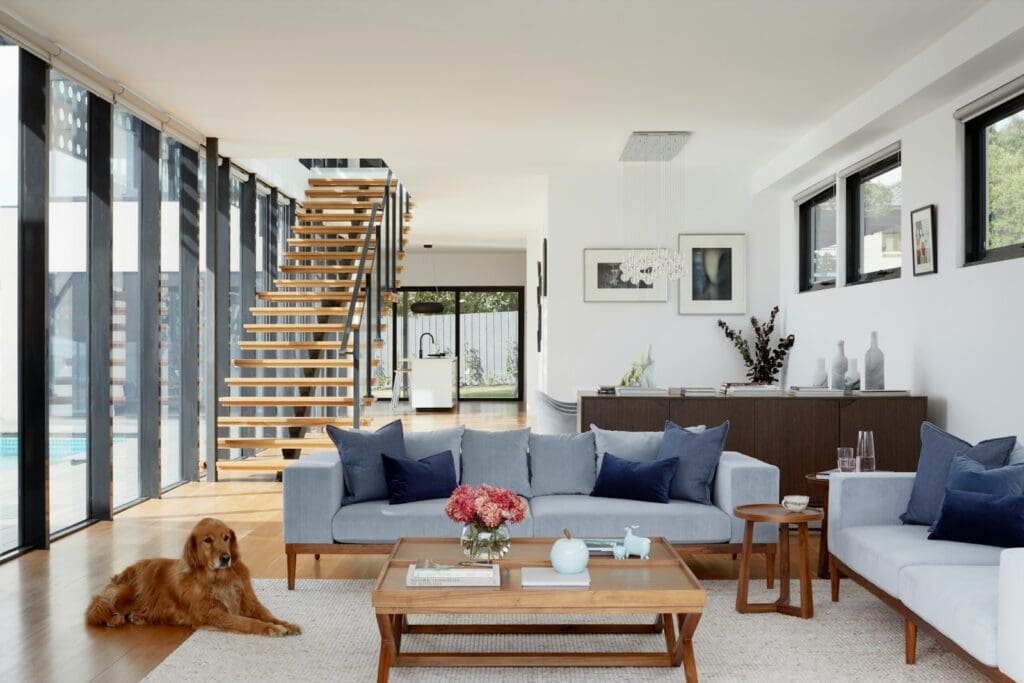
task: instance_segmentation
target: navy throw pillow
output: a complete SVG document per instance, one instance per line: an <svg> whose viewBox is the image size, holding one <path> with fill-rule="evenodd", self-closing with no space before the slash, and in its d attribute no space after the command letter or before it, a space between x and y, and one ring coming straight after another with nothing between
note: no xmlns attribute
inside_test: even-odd
<svg viewBox="0 0 1024 683"><path fill-rule="evenodd" d="M634 500L651 502L668 503L671 481L679 466L679 458L672 458L650 462L634 462L605 453L591 496Z"/></svg>
<svg viewBox="0 0 1024 683"><path fill-rule="evenodd" d="M1016 437L1012 436L983 441L974 446L948 433L929 422L923 422L921 429L922 445L916 475L907 509L900 519L906 524L930 525L934 523L940 510L953 458L958 455L964 455L990 469L1004 466L1016 442Z"/></svg>
<svg viewBox="0 0 1024 683"><path fill-rule="evenodd" d="M946 493L938 519L928 538L935 540L946 540L1002 547L1024 547L1024 496L1002 496L949 489Z"/></svg>
<svg viewBox="0 0 1024 683"><path fill-rule="evenodd" d="M396 420L373 432L357 430L346 430L327 425L328 434L338 449L342 465L344 485L343 505L372 500L382 500L388 498L388 491L381 456L383 454L396 458L406 458L403 428L400 420Z"/></svg>
<svg viewBox="0 0 1024 683"><path fill-rule="evenodd" d="M729 430L730 424L727 419L722 425L696 433L690 431L670 421L666 421L663 438L657 454L657 460L676 458L679 462L679 466L671 482L670 491L671 498L710 505L713 482Z"/></svg>
<svg viewBox="0 0 1024 683"><path fill-rule="evenodd" d="M1002 496L1024 496L1024 464L1009 465L999 468L987 469L981 464L965 456L955 456L952 462L946 488L950 489Z"/></svg>
<svg viewBox="0 0 1024 683"><path fill-rule="evenodd" d="M450 450L418 460L395 458L382 453L381 457L389 496L390 504L394 505L429 499L447 498L457 486L453 455Z"/></svg>

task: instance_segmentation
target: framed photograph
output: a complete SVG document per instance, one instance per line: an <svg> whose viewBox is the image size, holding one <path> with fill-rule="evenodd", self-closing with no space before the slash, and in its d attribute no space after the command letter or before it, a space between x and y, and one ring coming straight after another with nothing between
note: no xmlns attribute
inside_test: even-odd
<svg viewBox="0 0 1024 683"><path fill-rule="evenodd" d="M548 297L548 272L547 265L548 261L547 254L547 238L544 237L542 247L542 273L540 277L540 280L542 284L542 293L544 297Z"/></svg>
<svg viewBox="0 0 1024 683"><path fill-rule="evenodd" d="M584 249L584 302L665 302L668 297L668 288L667 279L651 283L642 282L638 285L622 280L619 265L633 249Z"/></svg>
<svg viewBox="0 0 1024 683"><path fill-rule="evenodd" d="M687 266L688 274L679 280L679 314L746 314L747 281L746 234L680 234L678 238L679 251Z"/></svg>
<svg viewBox="0 0 1024 683"><path fill-rule="evenodd" d="M910 215L913 241L913 271L915 276L936 273L937 269L937 244L936 221L936 205L931 204L912 211Z"/></svg>

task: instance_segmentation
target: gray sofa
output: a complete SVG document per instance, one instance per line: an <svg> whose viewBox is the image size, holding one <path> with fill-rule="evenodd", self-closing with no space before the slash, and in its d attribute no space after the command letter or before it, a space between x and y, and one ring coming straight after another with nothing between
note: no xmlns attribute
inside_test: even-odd
<svg viewBox="0 0 1024 683"><path fill-rule="evenodd" d="M591 537L615 537L623 535L624 526L638 523L640 535L664 537L676 545L699 546L702 550L737 553L742 542L743 522L730 514L737 505L779 500L779 468L739 453L723 452L713 485L711 506L675 499L666 504L576 495L538 495L528 498L529 515L523 523L511 526L513 537L558 537L564 528L570 528L575 535ZM393 505L382 499L342 505L343 487L342 463L336 450L315 452L289 464L284 471L284 538L288 563L289 588L294 587L296 559L299 554L384 552L400 537L458 537L462 528L444 515L445 498ZM773 560L777 533L776 525L756 525L754 535L755 550ZM435 441L429 432L406 433L407 449L412 441L427 443ZM646 439L644 446L649 446L653 433L636 433L636 439ZM594 452L594 468L596 473L598 453Z"/></svg>
<svg viewBox="0 0 1024 683"><path fill-rule="evenodd" d="M828 528L833 601L839 598L839 576L848 576L871 590L905 617L906 663L915 663L917 627L926 628L993 680L1024 680L1024 550L928 539L928 526L902 524L898 517L907 509L915 473L880 473L834 474L830 482Z"/></svg>

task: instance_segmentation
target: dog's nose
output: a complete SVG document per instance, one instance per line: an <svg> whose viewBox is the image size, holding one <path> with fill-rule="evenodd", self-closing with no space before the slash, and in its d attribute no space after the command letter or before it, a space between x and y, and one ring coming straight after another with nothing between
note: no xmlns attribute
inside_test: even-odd
<svg viewBox="0 0 1024 683"><path fill-rule="evenodd" d="M227 566L229 564L230 560L230 555L226 553L224 553L220 555L220 561L223 566Z"/></svg>

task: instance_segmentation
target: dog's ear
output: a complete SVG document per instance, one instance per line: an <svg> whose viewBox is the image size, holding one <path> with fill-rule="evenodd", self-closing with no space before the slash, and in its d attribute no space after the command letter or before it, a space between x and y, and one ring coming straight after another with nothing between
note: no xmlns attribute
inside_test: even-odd
<svg viewBox="0 0 1024 683"><path fill-rule="evenodd" d="M190 569L199 570L203 568L198 552L198 542L195 534L191 533L186 543L183 552L183 560Z"/></svg>
<svg viewBox="0 0 1024 683"><path fill-rule="evenodd" d="M229 529L230 537L230 552L232 564L236 564L239 561L240 557L236 533L233 529Z"/></svg>

